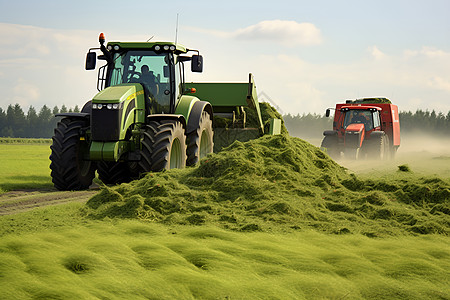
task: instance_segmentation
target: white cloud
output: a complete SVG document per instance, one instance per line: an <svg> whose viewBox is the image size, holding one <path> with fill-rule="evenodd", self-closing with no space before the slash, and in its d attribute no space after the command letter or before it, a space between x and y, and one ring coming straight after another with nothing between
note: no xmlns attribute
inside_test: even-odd
<svg viewBox="0 0 450 300"><path fill-rule="evenodd" d="M434 76L428 81L428 85L433 88L443 90L449 92L450 92L450 80L447 79L447 80L443 78L438 76ZM449 100L450 102L450 99Z"/></svg>
<svg viewBox="0 0 450 300"><path fill-rule="evenodd" d="M428 47L424 46L419 50L414 50L408 49L404 51L404 58L409 59L420 57L432 58L437 59L442 59L449 60L450 58L450 52L447 52L443 50L434 48L435 47Z"/></svg>
<svg viewBox="0 0 450 300"><path fill-rule="evenodd" d="M242 29L237 30L233 35L236 38L242 40L259 40L271 42L280 42L287 45L317 45L321 43L322 39L320 30L312 23L299 23L295 21L277 20L266 20Z"/></svg>
<svg viewBox="0 0 450 300"><path fill-rule="evenodd" d="M386 57L386 54L384 53L375 46L372 46L368 48L368 49L370 53L376 60L380 60Z"/></svg>
<svg viewBox="0 0 450 300"><path fill-rule="evenodd" d="M263 41L273 43L280 43L287 46L306 45L318 45L322 43L322 38L320 30L313 23L299 23L295 21L279 20L265 20L253 25L233 31L222 31L210 29L191 27L184 27L189 31L203 33L220 38L233 39L247 41Z"/></svg>
<svg viewBox="0 0 450 300"><path fill-rule="evenodd" d="M423 47L421 51L422 54L430 58L450 58L450 53L442 50L431 47Z"/></svg>

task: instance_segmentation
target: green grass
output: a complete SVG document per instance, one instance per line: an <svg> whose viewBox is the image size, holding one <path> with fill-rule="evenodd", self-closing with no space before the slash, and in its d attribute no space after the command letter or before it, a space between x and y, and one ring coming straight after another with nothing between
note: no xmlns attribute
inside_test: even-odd
<svg viewBox="0 0 450 300"><path fill-rule="evenodd" d="M49 145L52 143L52 139L36 138L12 138L0 137L0 144L45 144Z"/></svg>
<svg viewBox="0 0 450 300"><path fill-rule="evenodd" d="M265 231L270 232L312 229L335 234L347 234L356 233L374 237L411 234L450 234L450 181L433 176L423 177L411 172L393 172L374 178L362 178L346 171L317 148L299 139L283 136L267 137L244 143L237 142L222 152L202 160L199 167L149 174L140 180L112 188L106 188L88 201L86 209L89 217L99 219L106 218L136 218L169 224L213 225L238 231Z"/></svg>
<svg viewBox="0 0 450 300"><path fill-rule="evenodd" d="M287 234L253 233L238 233L207 226L196 227L188 226L171 227L134 220L93 222L28 234L3 236L0 242L0 285L3 299L88 299L93 298L126 299L444 299L450 296L449 282L450 259L448 238L440 236L406 237L371 239L361 235L336 236L310 231Z"/></svg>
<svg viewBox="0 0 450 300"><path fill-rule="evenodd" d="M50 153L50 145L45 143L24 143L26 142L18 144L10 143L0 143L0 160L1 164L0 173L0 193L7 191L21 189L42 189L51 188L52 186L49 167L50 163L49 157Z"/></svg>

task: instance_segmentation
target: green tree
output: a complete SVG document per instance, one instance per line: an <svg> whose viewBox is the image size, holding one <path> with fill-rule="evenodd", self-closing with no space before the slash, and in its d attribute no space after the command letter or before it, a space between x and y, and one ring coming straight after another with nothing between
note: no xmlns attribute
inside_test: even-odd
<svg viewBox="0 0 450 300"><path fill-rule="evenodd" d="M26 124L26 120L25 115L20 105L18 104L13 105L15 106L10 105L8 106L6 120L7 118L7 127L11 128L8 132L12 138L13 137L25 137L25 133L24 135Z"/></svg>
<svg viewBox="0 0 450 300"><path fill-rule="evenodd" d="M41 137L46 138L50 138L53 134L54 122L54 117L51 110L45 105L41 108L41 109L39 113L39 119L41 123L40 133Z"/></svg>
<svg viewBox="0 0 450 300"><path fill-rule="evenodd" d="M6 127L6 123L7 121L6 117L6 113L1 107L0 109L0 133L1 135L1 130Z"/></svg>
<svg viewBox="0 0 450 300"><path fill-rule="evenodd" d="M40 136L39 128L40 124L39 125L40 121L38 115L35 108L32 106L30 106L27 113L27 127L25 131L25 136L31 138L39 138Z"/></svg>
<svg viewBox="0 0 450 300"><path fill-rule="evenodd" d="M60 111L58 107L56 106L55 105L52 111L53 115L55 115L59 113Z"/></svg>

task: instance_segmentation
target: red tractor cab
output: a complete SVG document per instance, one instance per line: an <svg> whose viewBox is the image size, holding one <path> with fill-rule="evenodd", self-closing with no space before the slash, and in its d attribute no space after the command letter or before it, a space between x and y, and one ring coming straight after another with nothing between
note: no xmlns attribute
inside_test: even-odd
<svg viewBox="0 0 450 300"><path fill-rule="evenodd" d="M324 131L324 138L320 147L327 152L332 158L339 158L343 155L347 159L369 158L376 159L393 158L400 144L400 129L398 113L398 107L386 98L363 98L365 99L349 100L342 104L336 104L333 125L333 130ZM327 109L326 115L328 118L331 109Z"/></svg>

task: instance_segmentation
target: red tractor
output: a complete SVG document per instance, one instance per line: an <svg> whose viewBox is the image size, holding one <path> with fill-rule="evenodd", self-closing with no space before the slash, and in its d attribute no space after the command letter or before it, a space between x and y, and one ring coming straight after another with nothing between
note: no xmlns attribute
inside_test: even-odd
<svg viewBox="0 0 450 300"><path fill-rule="evenodd" d="M400 127L399 122L398 107L392 104L390 100L386 98L363 98L365 99L347 100L345 104L336 104L335 113L333 124L333 130L324 131L324 137L321 146L332 158L340 158L342 153L346 159L352 159L366 158L375 159L382 159L393 158L400 144ZM329 117L331 109L327 109L326 116Z"/></svg>

